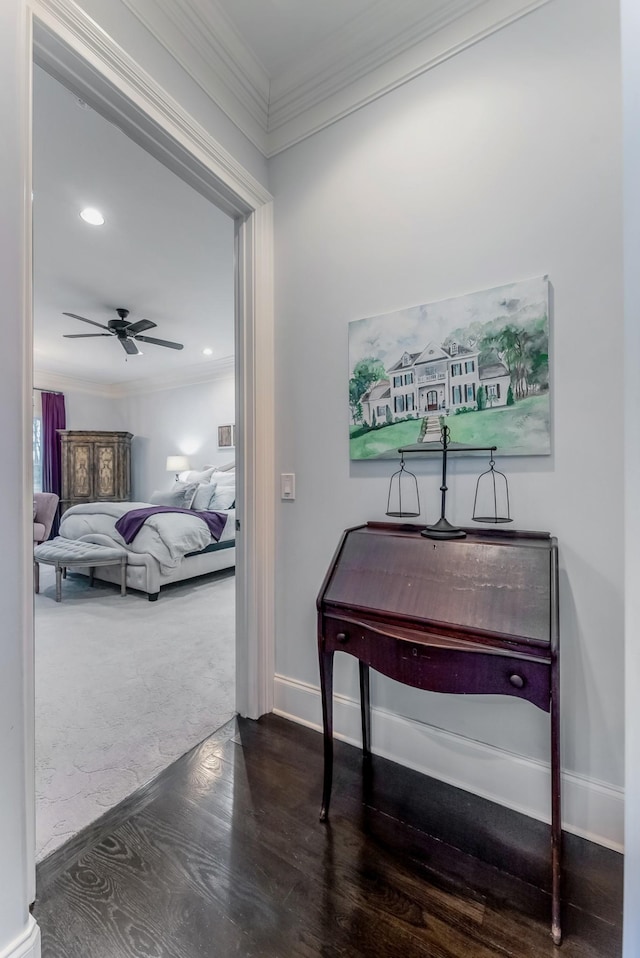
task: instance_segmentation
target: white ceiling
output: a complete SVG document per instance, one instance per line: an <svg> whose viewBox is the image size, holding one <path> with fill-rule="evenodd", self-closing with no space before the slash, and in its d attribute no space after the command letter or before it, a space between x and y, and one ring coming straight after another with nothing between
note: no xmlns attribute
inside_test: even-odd
<svg viewBox="0 0 640 958"><path fill-rule="evenodd" d="M191 367L226 359L234 354L233 221L91 109L81 107L79 99L36 66L34 80L33 214L34 234L34 369L103 384L122 384L146 378L177 374ZM158 324L148 335L184 343L183 351L140 343L144 355L128 358L116 338L64 339L62 335L101 331L61 313L70 311L104 324L116 317L116 306L130 309L129 322L146 318ZM84 206L94 206L102 210L106 223L100 227L88 226L78 216ZM209 360L201 353L204 347L214 350Z"/></svg>
<svg viewBox="0 0 640 958"><path fill-rule="evenodd" d="M278 76L292 63L305 58L318 44L342 30L349 22L366 14L378 4L378 0L284 0L217 0L220 6L271 78ZM442 2L442 0L423 0L424 3Z"/></svg>

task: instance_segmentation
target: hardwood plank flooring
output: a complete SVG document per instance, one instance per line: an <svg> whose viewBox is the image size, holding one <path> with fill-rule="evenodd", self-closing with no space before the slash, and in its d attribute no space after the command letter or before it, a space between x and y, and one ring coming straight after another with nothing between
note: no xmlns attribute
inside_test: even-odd
<svg viewBox="0 0 640 958"><path fill-rule="evenodd" d="M549 939L549 827L377 757L364 770L359 750L337 742L332 808L328 825L318 822L322 780L322 740L319 734L272 715L255 722L236 719L45 860L38 868L35 916L42 930L42 958L205 958L235 956L246 958L425 958L618 958L621 952L622 856L565 834L564 944L558 950Z"/></svg>

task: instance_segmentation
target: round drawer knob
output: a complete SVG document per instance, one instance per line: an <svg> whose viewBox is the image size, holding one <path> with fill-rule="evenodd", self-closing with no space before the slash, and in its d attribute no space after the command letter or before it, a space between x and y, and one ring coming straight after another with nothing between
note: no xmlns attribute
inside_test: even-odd
<svg viewBox="0 0 640 958"><path fill-rule="evenodd" d="M525 682L524 678L520 675L515 673L509 676L509 680L512 685L516 688L521 689L524 687Z"/></svg>
<svg viewBox="0 0 640 958"><path fill-rule="evenodd" d="M336 635L336 639L338 643L345 644L348 640L348 636L345 632L341 632Z"/></svg>

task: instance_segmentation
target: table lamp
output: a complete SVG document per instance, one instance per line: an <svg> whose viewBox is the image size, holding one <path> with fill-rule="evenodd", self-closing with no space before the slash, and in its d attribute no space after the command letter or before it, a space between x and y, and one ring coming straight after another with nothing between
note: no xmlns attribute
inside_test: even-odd
<svg viewBox="0 0 640 958"><path fill-rule="evenodd" d="M189 464L187 457L180 455L176 455L172 456L168 456L166 462L166 471L175 472L176 481L178 481L180 472L188 470Z"/></svg>

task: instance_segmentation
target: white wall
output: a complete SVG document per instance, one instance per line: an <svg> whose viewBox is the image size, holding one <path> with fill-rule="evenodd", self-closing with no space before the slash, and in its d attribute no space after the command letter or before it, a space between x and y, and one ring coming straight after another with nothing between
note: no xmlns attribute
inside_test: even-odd
<svg viewBox="0 0 640 958"><path fill-rule="evenodd" d="M234 376L232 371L209 382L129 396L122 400L123 428L133 433L132 448L132 500L147 501L151 492L169 488L175 476L166 472L166 458L170 455L186 455L191 468L198 469L205 464L220 465L235 459L235 450L219 450L217 443L217 426L234 422Z"/></svg>
<svg viewBox="0 0 640 958"><path fill-rule="evenodd" d="M280 504L278 522L277 617L277 700L284 712L313 697L313 711L300 717L319 722L319 701L307 687L319 685L315 643L315 598L342 529L362 521L384 518L390 466L380 463L348 463L347 324L351 320L549 273L552 284L553 457L501 460L510 478L512 510L519 528L549 530L559 538L561 566L562 732L563 763L577 792L594 781L615 787L607 796L615 805L623 779L623 635L621 151L620 62L617 5L605 0L556 0L272 160L270 185L275 197L276 248L277 470L297 472L297 501ZM513 699L446 696L417 692L378 677L372 692L376 706L464 738L447 738L452 774L466 775L451 750L470 738L534 761L521 766L534 774L537 760L548 762L548 716ZM469 524L477 466L459 461L452 469L449 519ZM567 823L614 844L621 835L592 810L574 809L565 801ZM430 517L435 519L439 485L435 464L414 461ZM337 657L337 692L356 698L356 669L349 657ZM519 804L513 797L496 781L495 796ZM434 745L427 728L415 754ZM476 752L486 766L497 753Z"/></svg>
<svg viewBox="0 0 640 958"><path fill-rule="evenodd" d="M64 393L65 397L66 429L91 430L123 430L127 428L123 411L121 400L65 388Z"/></svg>
<svg viewBox="0 0 640 958"><path fill-rule="evenodd" d="M91 392L86 389L74 389L66 385L56 390L63 392L65 400L66 429L83 430L122 430L127 428L124 422L124 414L121 400L113 397ZM38 372L34 372L34 383L37 387L40 381Z"/></svg>
<svg viewBox="0 0 640 958"><path fill-rule="evenodd" d="M640 423L637 413L637 387L640 364L640 269L640 82L640 7L636 0L624 0L621 6L622 19L624 105L624 121L625 301L625 441L626 459L625 476L626 584L626 746L625 887L624 958L636 958L640 953L640 915L637 904L640 899L640 772L640 702L637 692L637 681L640 674L640 537Z"/></svg>

